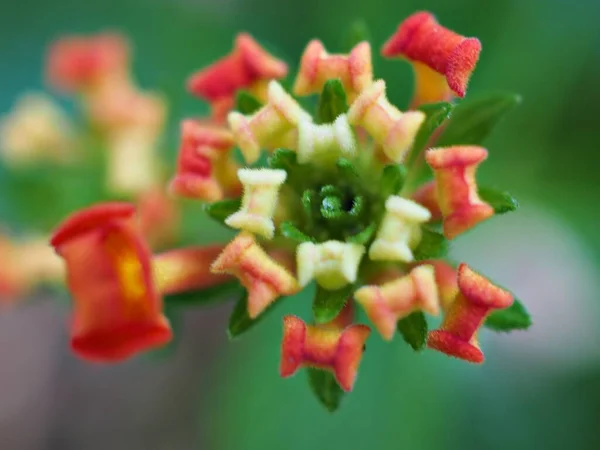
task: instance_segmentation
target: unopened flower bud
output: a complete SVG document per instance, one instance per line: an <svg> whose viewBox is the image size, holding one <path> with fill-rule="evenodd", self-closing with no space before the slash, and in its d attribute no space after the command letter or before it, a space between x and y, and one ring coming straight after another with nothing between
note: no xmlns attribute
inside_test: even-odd
<svg viewBox="0 0 600 450"><path fill-rule="evenodd" d="M319 162L328 162L335 161L341 156L347 158L353 158L357 153L356 142L352 130L348 121L347 115L341 114L333 123L317 125L307 120L301 121L298 128L298 142L297 146L298 162L302 164L312 161Z"/></svg>

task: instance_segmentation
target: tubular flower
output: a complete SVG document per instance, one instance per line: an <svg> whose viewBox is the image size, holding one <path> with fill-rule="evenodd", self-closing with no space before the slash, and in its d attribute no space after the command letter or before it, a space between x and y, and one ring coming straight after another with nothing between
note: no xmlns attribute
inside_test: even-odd
<svg viewBox="0 0 600 450"><path fill-rule="evenodd" d="M369 319L373 323L384 339L391 340L396 329L397 322L411 314L412 312L421 310L435 316L439 315L439 301L433 265L422 265L411 270L409 274L379 286L365 286L356 291L354 295L355 299L364 309Z"/></svg>
<svg viewBox="0 0 600 450"><path fill-rule="evenodd" d="M272 169L239 169L238 176L244 187L241 209L227 218L224 223L233 228L244 230L258 234L270 239L274 236L275 228L273 221L273 216L277 204L278 192L286 178L287 174L284 170Z"/></svg>
<svg viewBox="0 0 600 450"><path fill-rule="evenodd" d="M352 105L348 113L349 122L353 125L361 126L367 130L378 144L382 146L383 151L390 160L396 162L402 162L407 152L413 144L416 134L425 118L425 114L420 111L411 111L403 113L390 103L385 96L385 84L384 80L379 80L362 92Z"/></svg>
<svg viewBox="0 0 600 450"><path fill-rule="evenodd" d="M456 146L447 148L431 149L427 150L425 157L428 164L433 169L436 183L437 198L443 217L443 223L444 235L451 240L494 214L494 209L488 204L482 201L477 194L477 187L475 177L475 173L478 165L487 158L487 150L481 147L471 146Z"/></svg>
<svg viewBox="0 0 600 450"><path fill-rule="evenodd" d="M399 261L407 263L413 261L412 249L416 248L421 240L421 230L420 225L426 222L430 219L431 215L427 209L420 205L412 201L396 196L389 196L385 204L386 211L380 228L376 238L369 250L369 257L373 260Z"/></svg>
<svg viewBox="0 0 600 450"><path fill-rule="evenodd" d="M300 121L311 121L312 117L302 109L294 99L275 81L271 81L268 86L268 100L266 105L250 116L245 116L235 111L228 114L228 121L237 142L247 163L251 164L257 160L262 148L272 149L288 144L293 144L298 138L294 135Z"/></svg>
<svg viewBox="0 0 600 450"><path fill-rule="evenodd" d="M285 269L273 260L258 244L252 235L248 233L240 233L223 251L212 264L212 272L218 274L231 274L238 278L242 284L248 291L248 313L251 318L256 318L269 306L282 295L291 295L299 289L294 277Z"/></svg>
<svg viewBox="0 0 600 450"><path fill-rule="evenodd" d="M301 286L306 286L314 277L320 285L329 290L335 290L356 281L360 262L365 251L364 245L334 241L328 241L321 244L316 244L309 242L303 243L298 246L297 255L298 278Z"/></svg>
<svg viewBox="0 0 600 450"><path fill-rule="evenodd" d="M474 363L482 363L485 359L478 343L476 334L488 315L495 310L508 308L513 302L513 296L508 292L498 287L463 263L458 268L458 279L459 293L447 312L445 316L440 329L429 333L427 343L429 347L455 357Z"/></svg>
<svg viewBox="0 0 600 450"><path fill-rule="evenodd" d="M281 377L288 377L294 374L300 367L309 366L323 369L333 372L338 383L343 390L348 392L353 389L359 365L364 349L364 345L370 333L369 327L362 325L351 325L344 329L326 326L310 326L296 316L284 316L284 333L282 345L280 371Z"/></svg>
<svg viewBox="0 0 600 450"><path fill-rule="evenodd" d="M461 97L465 96L469 79L476 66L481 49L481 42L475 38L466 38L440 25L432 14L425 12L420 12L411 16L401 23L396 32L384 45L382 49L382 55L389 58L394 57L402 57L412 62L415 73L415 95L413 101L414 107L422 104L449 100L455 95Z"/></svg>
<svg viewBox="0 0 600 450"><path fill-rule="evenodd" d="M269 80L280 79L286 76L288 71L287 65L266 52L251 36L245 33L241 33L236 37L234 50L227 56L194 74L188 81L188 90L193 94L211 103L213 119L218 120L224 119L233 106L236 92L241 89L248 89L260 97L265 85Z"/></svg>
<svg viewBox="0 0 600 450"><path fill-rule="evenodd" d="M239 193L240 189L239 181L234 177L238 167L229 155L234 146L235 142L230 131L213 125L204 124L198 121L189 119L182 122L181 127L181 143L177 166L177 172L170 184L170 191L180 196L208 201L220 200L229 195Z"/></svg>
<svg viewBox="0 0 600 450"><path fill-rule="evenodd" d="M303 96L318 93L322 90L324 85L328 80L339 78L350 99L354 98L372 83L373 78L371 56L371 45L365 41L356 45L348 55L328 54L320 40L313 40L308 45L302 57L298 74L294 84L293 91L296 95Z"/></svg>
<svg viewBox="0 0 600 450"><path fill-rule="evenodd" d="M49 98L42 94L28 94L21 97L14 107L13 111L0 119L0 153L4 162L12 167L21 167L42 161L47 161L63 163L73 159L75 138L71 123L65 113Z"/></svg>
<svg viewBox="0 0 600 450"><path fill-rule="evenodd" d="M386 82L373 77L369 43L360 43L347 55L328 55L320 41L312 41L304 52L292 95L276 79L284 77L287 67L264 52L249 36L241 34L232 54L190 78L189 89L211 102L214 116L198 120L184 119L176 172L170 184L171 193L211 203L202 205L208 216L238 233L231 242L202 249L185 248L159 255L153 259L154 289L172 295L173 290L192 291L227 282L243 287L227 327L230 337L238 337L289 296L296 294L315 282L311 318L285 317L280 373L286 378L307 365L312 390L328 408L353 387L370 328L353 315L354 302L360 304L369 320L387 341L397 332L416 351L426 348L429 316L444 312L442 329L429 334L429 346L454 355L467 353L467 359L477 359L474 334L485 321L489 328L518 329L516 307L505 313L498 311L486 322L491 309L509 306L509 294L490 286L463 265L458 272L444 259L452 239L494 214L514 209L511 196L485 187L478 191L475 181L476 166L487 157L487 150L473 145L445 147L435 141L449 133L459 144L461 135L472 141L483 132L472 123L460 122L479 113L455 114L447 125L444 121L455 106L444 103L403 112L386 98ZM463 54L470 41L429 22L422 24L424 14L410 18L384 48L384 54L401 54L425 68L462 96L466 85ZM305 102L295 97L320 93L313 114L302 108ZM247 166L240 169L235 161L237 147ZM88 287L74 284L76 298ZM87 277L106 266L96 263ZM424 158L433 170L433 181L427 167L421 164ZM456 107L480 108L477 102ZM228 120L215 123L225 112ZM119 295L110 300L119 304Z"/></svg>
<svg viewBox="0 0 600 450"><path fill-rule="evenodd" d="M168 321L162 313L162 301L153 279L151 255L134 222L134 207L128 204L110 203L96 206L75 214L66 220L55 232L50 242L65 262L67 267L67 283L74 297L74 313L71 340L72 349L83 358L98 361L118 361L140 351L166 344L173 337Z"/></svg>

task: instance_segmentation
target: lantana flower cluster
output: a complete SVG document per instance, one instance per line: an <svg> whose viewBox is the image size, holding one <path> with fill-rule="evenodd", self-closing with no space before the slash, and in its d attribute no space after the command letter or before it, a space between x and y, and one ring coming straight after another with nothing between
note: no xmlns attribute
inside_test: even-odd
<svg viewBox="0 0 600 450"><path fill-rule="evenodd" d="M432 14L420 12L402 22L380 51L385 58L404 59L414 67L415 88L410 107L402 110L387 99L387 84L373 72L371 43L360 41L346 54L330 53L318 39L308 43L290 89L286 89L287 65L246 34L239 35L230 54L191 76L186 85L192 94L210 103L210 117L183 120L176 171L167 187L172 195L197 200L208 215L237 233L229 243L205 247L188 247L153 255L132 204L116 202L98 204L70 215L56 230L50 242L66 263L69 287L74 299L72 347L79 356L94 361L115 362L168 343L173 333L162 308L185 292L202 297L202 289L235 282L244 287L229 323L229 333L233 338L248 330L285 298L316 284L311 317L284 316L279 374L286 378L307 366L313 390L328 409L338 407L331 399L353 389L370 334L376 331L387 342L399 335L415 350L427 348L476 364L485 361L477 336L483 325L506 331L530 325L524 308L511 293L463 262L457 264L445 258L449 242L496 214L513 210L516 204L509 194L478 186L477 167L488 158L488 150L474 142L472 126L492 126L463 119L470 114L492 121L503 111L501 98L468 105L454 101L463 97L481 52L480 40L459 35L439 24ZM439 327L429 332L427 316L442 316ZM477 109L496 105L495 114L477 116ZM87 63L72 68L73 75L88 68Z"/></svg>

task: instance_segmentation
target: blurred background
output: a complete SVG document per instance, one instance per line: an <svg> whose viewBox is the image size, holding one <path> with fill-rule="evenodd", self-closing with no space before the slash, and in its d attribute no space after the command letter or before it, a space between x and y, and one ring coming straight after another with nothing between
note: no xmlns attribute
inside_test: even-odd
<svg viewBox="0 0 600 450"><path fill-rule="evenodd" d="M101 367L83 363L68 352L67 307L49 298L39 299L0 312L0 449L5 450L167 450L208 449L212 450L403 449L599 449L600 412L600 235L598 126L595 122L600 115L600 3L596 0L453 0L343 0L288 2L273 0L105 0L101 2L66 0L4 0L0 8L0 113L7 113L23 91L46 89L42 76L45 50L50 42L63 34L91 33L113 28L127 34L135 46L135 73L142 87L164 92L171 112L164 150L171 163L176 158L178 123L183 117L206 114L208 106L186 94L183 81L194 71L230 51L235 33L247 30L295 68L306 41L319 36L331 52L344 48L344 33L357 18L367 22L375 49L414 11L426 9L435 13L442 24L464 35L479 37L483 45L482 57L470 85L469 96L496 89L520 93L524 99L486 142L491 156L479 171L479 180L510 190L522 205L517 212L491 220L456 242L453 259L466 261L510 289L528 306L535 322L530 331L504 335L480 333L487 362L480 368L432 352L416 355L399 339L384 345L378 336L371 336L355 389L335 415L328 414L309 393L304 372L286 381L278 377L281 316L291 311L307 316L310 306L306 298L298 297L284 305L240 341L228 342L225 331L231 303L185 313L182 338L172 357L159 360L140 358L117 366ZM409 64L375 58L375 75L388 81L390 99L403 110L410 98L413 78ZM200 243L221 232L207 222L194 231ZM37 207L21 203L23 210Z"/></svg>

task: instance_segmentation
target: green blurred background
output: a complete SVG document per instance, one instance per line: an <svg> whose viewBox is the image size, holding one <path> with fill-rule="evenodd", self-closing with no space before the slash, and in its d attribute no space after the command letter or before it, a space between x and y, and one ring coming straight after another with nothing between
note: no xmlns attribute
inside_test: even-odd
<svg viewBox="0 0 600 450"><path fill-rule="evenodd" d="M378 337L371 337L355 390L334 416L324 411L309 393L304 372L286 381L277 377L282 314L293 311L308 317L309 305L305 296L289 301L239 342L228 343L224 332L230 304L185 314L183 337L174 357L157 362L140 359L115 367L95 367L79 362L67 352L66 310L47 300L0 315L0 382L4 399L0 404L0 446L1 450L160 449L287 450L328 449L600 449L600 315L599 300L600 234L598 128L594 121L600 116L600 3L596 0L456 0L452 2L441 0L305 0L299 3L273 0L4 0L0 9L0 111L7 112L22 91L43 89L43 54L49 42L65 33L91 33L109 28L123 31L134 41L136 76L144 87L163 91L170 98L171 116L167 148L173 161L177 146L177 123L183 117L207 113L207 106L187 95L182 84L189 73L230 51L235 33L246 29L295 67L307 40L319 36L331 51L342 50L345 30L358 18L368 23L376 50L403 19L416 10L430 9L447 27L482 40L483 52L468 95L497 89L521 93L524 103L499 126L487 143L491 156L481 169L479 179L510 190L523 204L517 213L493 220L456 242L453 258L467 261L511 289L525 302L535 318L530 332L496 336L484 331L480 339L488 361L479 368L429 352L416 356L399 340L384 345ZM410 98L412 75L408 64L375 58L376 76L387 79L390 99L403 109ZM204 223L197 231L199 243L215 231Z"/></svg>

